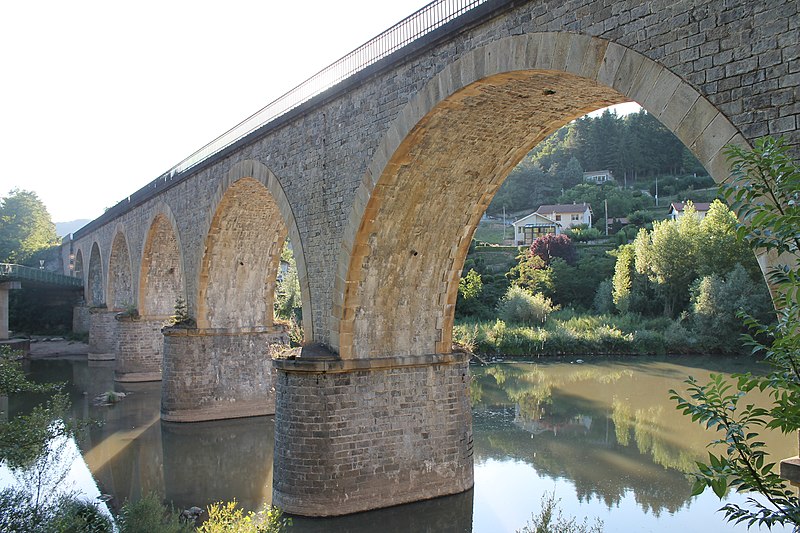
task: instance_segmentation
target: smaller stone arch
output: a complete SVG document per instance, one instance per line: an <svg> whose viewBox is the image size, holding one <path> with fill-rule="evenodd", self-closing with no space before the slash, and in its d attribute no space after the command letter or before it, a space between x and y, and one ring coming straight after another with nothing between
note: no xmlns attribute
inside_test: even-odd
<svg viewBox="0 0 800 533"><path fill-rule="evenodd" d="M185 283L184 274L185 270L181 243L176 221L170 207L161 201L154 211L149 224L141 257L139 262L140 266L138 300L140 314L156 318L165 318L172 315L177 298L185 299Z"/></svg>
<svg viewBox="0 0 800 533"><path fill-rule="evenodd" d="M98 307L104 305L106 301L105 299L103 267L100 248L98 243L95 241L92 243L89 260L89 267L86 274L85 289L85 297L87 304L91 307Z"/></svg>
<svg viewBox="0 0 800 533"><path fill-rule="evenodd" d="M82 251L79 247L75 253L74 261L73 276L78 278L84 281L84 274L83 255Z"/></svg>
<svg viewBox="0 0 800 533"><path fill-rule="evenodd" d="M120 311L130 306L135 306L136 302L134 298L131 259L127 238L122 227L118 226L112 244L109 259L106 303L109 309Z"/></svg>
<svg viewBox="0 0 800 533"><path fill-rule="evenodd" d="M229 327L256 326L252 319L243 321L243 316L232 320L233 310L211 309L210 302L217 306L221 300L233 303L237 298L221 297L226 290L245 294L240 290L244 285L257 288L257 293L249 292L249 301L241 303L250 308L251 317L259 316L257 325L272 325L272 304L281 248L286 237L290 239L297 267L303 304L303 327L306 338L313 338L313 317L303 246L292 209L277 177L263 164L254 160L245 160L234 165L221 181L207 216L207 239L200 265L197 304L197 327L218 327L224 323ZM255 273L260 267L268 278L260 280L244 278ZM259 262L259 267L246 269L244 255ZM227 276L227 289L220 288L217 273ZM228 255L228 265L224 266L214 261ZM256 248L245 249L249 241L251 246L261 246L261 253L256 253ZM241 254L240 260L232 260L235 254ZM226 312L229 318L221 318ZM213 286L217 278L217 287Z"/></svg>

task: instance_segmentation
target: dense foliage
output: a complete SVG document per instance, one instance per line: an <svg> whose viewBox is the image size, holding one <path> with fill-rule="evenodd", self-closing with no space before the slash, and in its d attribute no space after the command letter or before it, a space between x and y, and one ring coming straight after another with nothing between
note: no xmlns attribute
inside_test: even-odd
<svg viewBox="0 0 800 533"><path fill-rule="evenodd" d="M765 430L779 430L785 433L796 433L800 427L800 293L800 166L790 157L788 148L782 141L766 138L758 141L752 153L733 146L728 149L733 165L732 177L722 188L741 221L738 230L740 236L759 252L772 254L779 262L768 274L778 311L777 323L766 324L745 315L752 334L745 337L745 343L771 366L772 372L759 376L748 374L735 375L732 383L720 375L713 375L710 382L703 384L692 378L687 379L689 396L671 390L672 397L684 413L718 434L707 464L698 464L693 491L697 495L709 486L720 498L730 489L742 492L758 492L765 500L748 499L748 505L726 504L722 509L729 521L770 526L777 524L800 526L800 500L795 489L775 472L775 465L758 434ZM747 393L755 389L769 392L773 405L763 408L747 403Z"/></svg>
<svg viewBox="0 0 800 533"><path fill-rule="evenodd" d="M14 189L4 198L0 199L0 262L9 262L23 264L29 264L37 253L58 244L55 227L45 206L34 192Z"/></svg>

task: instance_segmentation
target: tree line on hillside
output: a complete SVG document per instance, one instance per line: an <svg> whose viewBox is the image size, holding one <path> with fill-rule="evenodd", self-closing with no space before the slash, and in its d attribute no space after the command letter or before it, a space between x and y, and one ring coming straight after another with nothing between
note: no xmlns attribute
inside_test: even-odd
<svg viewBox="0 0 800 533"><path fill-rule="evenodd" d="M596 199L588 200L582 197L609 195L609 215L620 217L653 204L653 200L640 192L642 188L654 194L650 179L654 176L673 176L660 184L661 193L678 194L684 190L713 186L713 181L706 174L701 164L675 136L655 118L644 110L621 117L607 110L597 117L585 116L559 129L533 149L510 174L495 196L487 210L488 214L497 214L503 211L514 212L554 203L590 202L597 218L602 211ZM583 171L611 170L618 184L606 186L584 183ZM618 190L617 185L633 187L634 191ZM578 187L583 189L573 193L568 190ZM681 182L673 177L685 174ZM629 205L616 205L625 202Z"/></svg>

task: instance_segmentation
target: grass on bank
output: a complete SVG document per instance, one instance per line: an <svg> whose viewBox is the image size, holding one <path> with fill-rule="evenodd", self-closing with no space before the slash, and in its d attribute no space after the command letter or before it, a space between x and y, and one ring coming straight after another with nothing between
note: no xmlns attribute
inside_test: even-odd
<svg viewBox="0 0 800 533"><path fill-rule="evenodd" d="M539 325L521 325L497 319L493 321L460 320L454 327L453 341L479 355L525 356L534 355L616 355L689 354L711 353L720 351L714 341L697 335L679 321L661 317L648 319L633 313L618 315L607 314L597 315L580 314L570 309L550 313Z"/></svg>

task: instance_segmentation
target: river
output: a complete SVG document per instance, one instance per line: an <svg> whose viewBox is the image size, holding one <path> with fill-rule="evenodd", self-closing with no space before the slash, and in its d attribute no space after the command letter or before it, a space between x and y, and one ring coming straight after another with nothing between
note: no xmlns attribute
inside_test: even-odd
<svg viewBox="0 0 800 533"><path fill-rule="evenodd" d="M729 373L758 370L751 360L707 357L629 358L496 363L486 366L472 366L471 396L473 403L475 468L475 488L464 494L335 519L294 519L293 532L464 532L487 533L518 531L537 510L545 493L553 493L565 515L603 520L605 532L712 532L747 531L746 527L727 524L718 510L723 504L710 491L692 498L686 473L692 471L695 460L703 460L711 436L676 410L667 390L684 388L683 380L689 375L705 380L711 372ZM91 428L78 444L83 456L77 457L70 476L77 488L91 495L103 493L113 496L112 506L154 490L180 509L233 498L251 510L271 501L274 417L264 417L190 424L162 423L159 418L160 383L113 384L113 362L87 362L84 357L30 361L29 369L34 380L68 382L75 417L102 420L102 426ZM776 460L797 454L797 437L771 434L764 437ZM42 397L24 394L9 399L9 416L26 411ZM121 402L111 406L93 406L93 397L112 389L128 394ZM8 472L0 472L0 485L14 482ZM728 500L743 503L745 496L732 494Z"/></svg>

